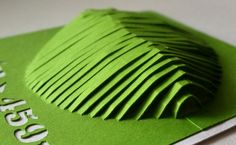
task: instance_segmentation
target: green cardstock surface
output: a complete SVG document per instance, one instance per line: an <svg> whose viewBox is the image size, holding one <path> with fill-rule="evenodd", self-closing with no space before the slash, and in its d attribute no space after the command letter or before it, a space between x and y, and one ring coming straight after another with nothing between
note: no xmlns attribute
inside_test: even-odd
<svg viewBox="0 0 236 145"><path fill-rule="evenodd" d="M0 120L1 129L0 134L1 139L0 144L5 145L18 145L30 144L37 145L39 144L44 145L48 144L53 145L131 145L146 145L171 144L231 118L236 115L236 90L233 89L236 84L236 51L235 47L183 25L163 16L155 14L161 19L178 28L180 28L203 40L214 49L218 57L222 72L221 82L215 97L198 111L183 118L177 119L170 117L158 119L150 118L137 121L130 119L119 121L112 119L104 120L99 117L92 118L87 115L81 115L76 112L72 113L67 110L60 109L55 105L50 104L50 102L46 103L36 94L25 85L25 73L27 68L42 47L59 31L64 28L60 27L6 38L0 40L0 61L1 71L0 80L1 88L5 88L0 95L1 99ZM32 109L33 113L36 117L28 114L28 120L19 124L8 123L7 118L11 114L18 113ZM20 100L27 102L24 104L15 106L12 110L4 110L4 106L20 102ZM44 127L41 126L29 133L29 127L38 125L43 125ZM20 134L19 130L28 129L28 133ZM126 35L122 31L116 37ZM21 119L13 115L15 122ZM103 30L113 28L112 24ZM147 59L152 58L152 53L150 53ZM57 37L59 43L63 38ZM88 27L92 24L86 23L86 27ZM41 134L41 136L37 138L37 134ZM31 136L35 139L30 140ZM97 19L98 22L103 20ZM101 25L104 25L102 21Z"/></svg>

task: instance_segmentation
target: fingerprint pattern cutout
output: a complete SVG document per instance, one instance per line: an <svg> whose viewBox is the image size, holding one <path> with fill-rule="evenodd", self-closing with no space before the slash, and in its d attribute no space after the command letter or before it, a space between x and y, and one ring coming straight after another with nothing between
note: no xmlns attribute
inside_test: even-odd
<svg viewBox="0 0 236 145"><path fill-rule="evenodd" d="M182 117L197 110L207 102L213 98L220 81L221 69L218 63L216 53L205 42L184 30L178 28L166 22L159 16L151 12L130 12L111 9L104 10L87 10L57 33L40 51L29 65L25 74L26 86L48 103L54 104L60 108L84 115L88 115L94 117L98 116L104 119L135 119L137 120L145 118Z"/></svg>

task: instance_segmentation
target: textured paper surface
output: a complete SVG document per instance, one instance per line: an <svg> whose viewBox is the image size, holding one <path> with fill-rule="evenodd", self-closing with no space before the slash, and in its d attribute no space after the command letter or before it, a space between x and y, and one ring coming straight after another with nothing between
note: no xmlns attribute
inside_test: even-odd
<svg viewBox="0 0 236 145"><path fill-rule="evenodd" d="M5 81L7 82L6 89L0 97L18 98L26 100L28 106L33 109L34 113L39 117L38 122L45 125L49 133L46 139L50 144L69 144L167 144L175 142L199 131L203 129L230 118L235 115L234 98L236 91L231 87L235 86L236 81L234 77L236 71L234 67L236 56L235 50L229 45L199 33L192 30L186 29L202 38L210 44L215 50L219 56L223 71L222 83L217 94L216 99L205 107L199 112L184 119L174 119L170 118L157 120L149 119L140 121L130 120L118 122L115 120L110 120L104 121L99 118L92 119L87 116L81 116L77 114L71 114L70 112L61 110L52 105L48 105L41 101L39 97L26 88L23 80L26 67L30 62L38 51L55 33L60 28L49 30L4 39L0 41L1 66L6 73ZM2 140L3 144L20 144L14 136L15 127L11 127L6 124L3 113L1 113L1 123L4 127L0 134L6 140Z"/></svg>
<svg viewBox="0 0 236 145"><path fill-rule="evenodd" d="M39 95L44 101L57 105L60 108L84 115L89 114L91 117L100 116L104 119L114 118L118 120L129 119L160 118L169 116L180 117L192 112L204 105L213 98L220 82L221 68L218 63L218 58L212 48L207 45L203 40L193 35L166 22L160 17L154 13L148 12L130 12L111 9L103 10L88 10L83 13L71 23L70 23L54 36L37 54L31 63L27 66L25 78L26 85L35 93ZM104 28L104 25L109 26Z"/></svg>

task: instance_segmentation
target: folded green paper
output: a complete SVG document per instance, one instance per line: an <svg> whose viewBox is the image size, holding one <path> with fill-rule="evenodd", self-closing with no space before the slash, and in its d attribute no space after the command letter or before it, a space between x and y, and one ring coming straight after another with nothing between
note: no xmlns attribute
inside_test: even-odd
<svg viewBox="0 0 236 145"><path fill-rule="evenodd" d="M1 96L3 100L1 106L7 106L7 99L28 101L26 104L17 106L11 109L1 111L2 116L1 123L6 125L0 135L7 139L3 144L24 144L22 138L33 144L56 144L60 145L75 144L169 144L187 137L217 123L221 122L234 116L234 96L236 92L231 88L236 82L232 75L236 70L233 66L235 57L227 57L235 54L235 49L229 45L184 26L154 12L130 12L114 10L88 10L72 22L63 28L51 29L0 40L0 55L2 70L6 75L0 79L5 88ZM25 113L28 119L24 124L14 127L5 120L9 113L19 113L26 108L30 108L37 118L31 117L34 115ZM18 128L27 130L29 134L20 136ZM10 120L19 121L19 117L14 117ZM32 132L26 127L31 127Z"/></svg>

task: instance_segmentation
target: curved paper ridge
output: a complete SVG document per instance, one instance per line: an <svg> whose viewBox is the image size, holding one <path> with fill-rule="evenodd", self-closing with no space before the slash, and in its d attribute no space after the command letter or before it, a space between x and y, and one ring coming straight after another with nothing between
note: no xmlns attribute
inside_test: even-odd
<svg viewBox="0 0 236 145"><path fill-rule="evenodd" d="M110 118L114 118L118 120L129 118L139 119L152 117L156 118L167 117L167 116L182 117L197 110L202 106L207 105L206 102L212 99L220 81L221 69L217 61L217 56L212 49L206 43L185 31L165 22L160 16L150 12L129 12L110 9L108 10L88 10L65 27L50 40L41 50L27 68L25 76L26 80L26 84L32 91L40 96L44 101L54 104L60 108L68 110L72 112L76 112L82 115L87 114L93 117L99 116L105 119Z"/></svg>

